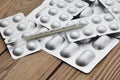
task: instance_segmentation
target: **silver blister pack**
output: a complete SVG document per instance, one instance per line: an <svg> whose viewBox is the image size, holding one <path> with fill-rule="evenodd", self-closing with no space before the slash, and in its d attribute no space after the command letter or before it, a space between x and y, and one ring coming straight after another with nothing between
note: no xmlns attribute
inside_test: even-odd
<svg viewBox="0 0 120 80"><path fill-rule="evenodd" d="M46 27L50 29L52 29L60 27L64 27L66 23L66 21L68 21L72 19L73 17L74 16L78 14L88 6L88 3L84 2L80 0L60 0L58 3L53 6L47 8L43 11L41 13L40 17L37 19L41 22L39 23Z"/></svg>
<svg viewBox="0 0 120 80"><path fill-rule="evenodd" d="M19 14L14 15L0 20L0 31L3 38L7 38L14 35L15 34L21 33L25 31L25 30L29 30L31 28L26 24L28 24L23 13L19 13Z"/></svg>
<svg viewBox="0 0 120 80"><path fill-rule="evenodd" d="M109 13L104 13L102 14L97 15L93 15L90 17L82 18L74 20L73 20L69 23L67 24L71 25L73 24L77 24L81 25L79 24L85 25L84 27L77 30L74 30L66 33L68 38L70 42L73 42L81 40L90 38L98 36L107 35L105 34L110 34L119 33L120 31L120 25L116 19Z"/></svg>
<svg viewBox="0 0 120 80"><path fill-rule="evenodd" d="M48 7L53 6L58 2L58 0L44 0L41 5L36 8L29 14L26 17L27 20L36 19L41 15L41 12ZM60 1L60 0L59 1Z"/></svg>
<svg viewBox="0 0 120 80"><path fill-rule="evenodd" d="M21 33L20 33L17 35L15 35L6 39L5 38L5 42L7 45L7 47L13 59L18 59L23 57L34 53L41 50L40 39L25 40L22 39L25 37L26 37L39 33L49 30L46 28L42 27L39 25L35 26L38 28L32 29L31 30ZM8 44L6 43L13 42L14 41L16 43L10 44ZM32 24L31 26L33 26Z"/></svg>
<svg viewBox="0 0 120 80"><path fill-rule="evenodd" d="M63 34L59 35L56 34L56 35L48 37L43 41L40 43L42 47L42 49L46 51L50 54L62 60L72 66L85 73L89 73L105 56L119 43L119 40L105 35L103 36L92 39L90 39L84 40L80 42L72 43L68 42L68 40L64 36Z"/></svg>
<svg viewBox="0 0 120 80"><path fill-rule="evenodd" d="M120 22L120 0L98 0L111 12L116 19Z"/></svg>

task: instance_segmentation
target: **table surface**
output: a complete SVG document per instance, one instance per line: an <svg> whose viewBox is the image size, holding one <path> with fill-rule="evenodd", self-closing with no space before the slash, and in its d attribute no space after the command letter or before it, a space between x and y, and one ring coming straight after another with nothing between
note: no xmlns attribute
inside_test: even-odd
<svg viewBox="0 0 120 80"><path fill-rule="evenodd" d="M0 36L0 80L120 80L120 44L117 45L104 60L99 63L90 74L85 74L79 71L65 63L60 60L56 58L44 51L40 51L32 55L22 58L18 60L13 60L10 55L6 47L2 38ZM41 4L43 0L0 0L0 18L4 18L15 14L21 12L22 12L26 15L27 15L34 9Z"/></svg>

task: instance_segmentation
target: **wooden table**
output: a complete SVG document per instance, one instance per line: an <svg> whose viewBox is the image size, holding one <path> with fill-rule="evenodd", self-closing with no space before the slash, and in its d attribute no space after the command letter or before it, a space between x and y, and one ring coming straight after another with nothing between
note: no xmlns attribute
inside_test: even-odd
<svg viewBox="0 0 120 80"><path fill-rule="evenodd" d="M0 80L120 80L120 44L117 45L103 61L101 61L101 63L95 67L93 71L89 74L85 74L68 65L60 60L48 54L44 51L37 52L37 53L23 58L18 60L12 60L2 38L0 36ZM0 18L5 18L5 17L13 15L17 13L22 12L26 15L28 14L35 8L41 4L43 0L0 0Z"/></svg>

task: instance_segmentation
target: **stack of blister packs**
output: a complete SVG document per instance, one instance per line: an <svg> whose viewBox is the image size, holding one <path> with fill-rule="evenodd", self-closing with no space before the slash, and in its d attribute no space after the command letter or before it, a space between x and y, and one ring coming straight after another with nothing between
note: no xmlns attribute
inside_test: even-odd
<svg viewBox="0 0 120 80"><path fill-rule="evenodd" d="M13 59L18 59L25 56L41 50L41 49L46 51L50 54L58 58L79 70L85 73L89 73L109 52L119 43L120 33L120 0L45 0L42 5L37 8L31 12L28 16L25 17L23 13L20 13L7 18L1 19L0 22L0 30L2 37L3 37L7 47ZM60 33L50 36L42 38L38 38L30 40L18 41L16 40L19 40L25 37L36 34L45 32L46 31L54 29L61 28L67 26L71 26L76 24L77 26L77 24L81 26L82 23L83 27L80 28L75 30L67 31L69 32ZM6 44L10 42L16 42L13 44Z"/></svg>

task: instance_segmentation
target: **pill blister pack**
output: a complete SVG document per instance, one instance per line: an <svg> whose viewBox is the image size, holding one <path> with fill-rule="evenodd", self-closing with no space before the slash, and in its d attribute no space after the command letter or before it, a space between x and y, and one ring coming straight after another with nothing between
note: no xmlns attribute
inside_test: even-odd
<svg viewBox="0 0 120 80"><path fill-rule="evenodd" d="M53 6L59 1L57 0L44 0L41 5L34 9L31 13L26 16L26 19L29 20L38 18L41 14L42 11L48 7Z"/></svg>
<svg viewBox="0 0 120 80"><path fill-rule="evenodd" d="M66 24L70 25L75 24L85 25L84 27L76 30L70 31L66 33L67 37L71 43L72 42L73 42L81 40L90 38L103 35L108 34L119 33L120 31L120 25L116 19L109 13L105 13L105 14L96 15L92 15L92 16L88 18L89 17L85 18L82 18L73 20L70 22Z"/></svg>
<svg viewBox="0 0 120 80"><path fill-rule="evenodd" d="M73 30L66 32L66 35L69 41L72 42L78 41L91 38L94 37L98 36L97 35L96 30L95 32L95 28L92 28L95 26L93 25L90 23L89 24L89 19L87 18L80 18L82 19L77 19L70 21L66 24L66 26L70 26L80 24L78 25L82 28L74 30ZM81 27L81 25L82 25L82 26Z"/></svg>
<svg viewBox="0 0 120 80"><path fill-rule="evenodd" d="M8 45L7 46L7 47L13 59L17 59L21 58L30 54L32 54L36 52L41 50L40 40L42 39L37 40L39 39L25 40L21 39L25 37L26 37L39 33L49 30L47 28L43 27L42 28L41 26L33 30L32 29L28 31L21 33L20 33L17 35L15 35L6 39L5 40L6 45L7 43L15 41L13 42L16 42ZM31 21L31 23L33 27L33 23Z"/></svg>
<svg viewBox="0 0 120 80"><path fill-rule="evenodd" d="M41 22L39 23L46 27L50 29L52 29L60 27L64 27L66 22L67 21L71 20L73 17L74 16L78 14L88 6L88 3L78 0L60 0L58 3L51 7L48 7L46 10L45 8L43 12L42 10L40 17L37 19Z"/></svg>
<svg viewBox="0 0 120 80"><path fill-rule="evenodd" d="M89 73L105 56L119 43L119 40L105 35L100 37L95 38L81 41L80 42L72 43L68 42L68 41L64 35L62 34L60 35L56 35L48 37L43 41L40 43L42 47L42 49L46 51L50 54L62 60L72 66L85 73Z"/></svg>
<svg viewBox="0 0 120 80"><path fill-rule="evenodd" d="M0 20L0 31L3 38L7 38L12 36L16 34L22 33L26 31L31 29L31 27L29 27L28 23L23 13L19 13L19 14L14 15L7 18L3 19Z"/></svg>
<svg viewBox="0 0 120 80"><path fill-rule="evenodd" d="M120 22L120 6L119 8L120 4L120 0L98 0L111 12L116 19Z"/></svg>

